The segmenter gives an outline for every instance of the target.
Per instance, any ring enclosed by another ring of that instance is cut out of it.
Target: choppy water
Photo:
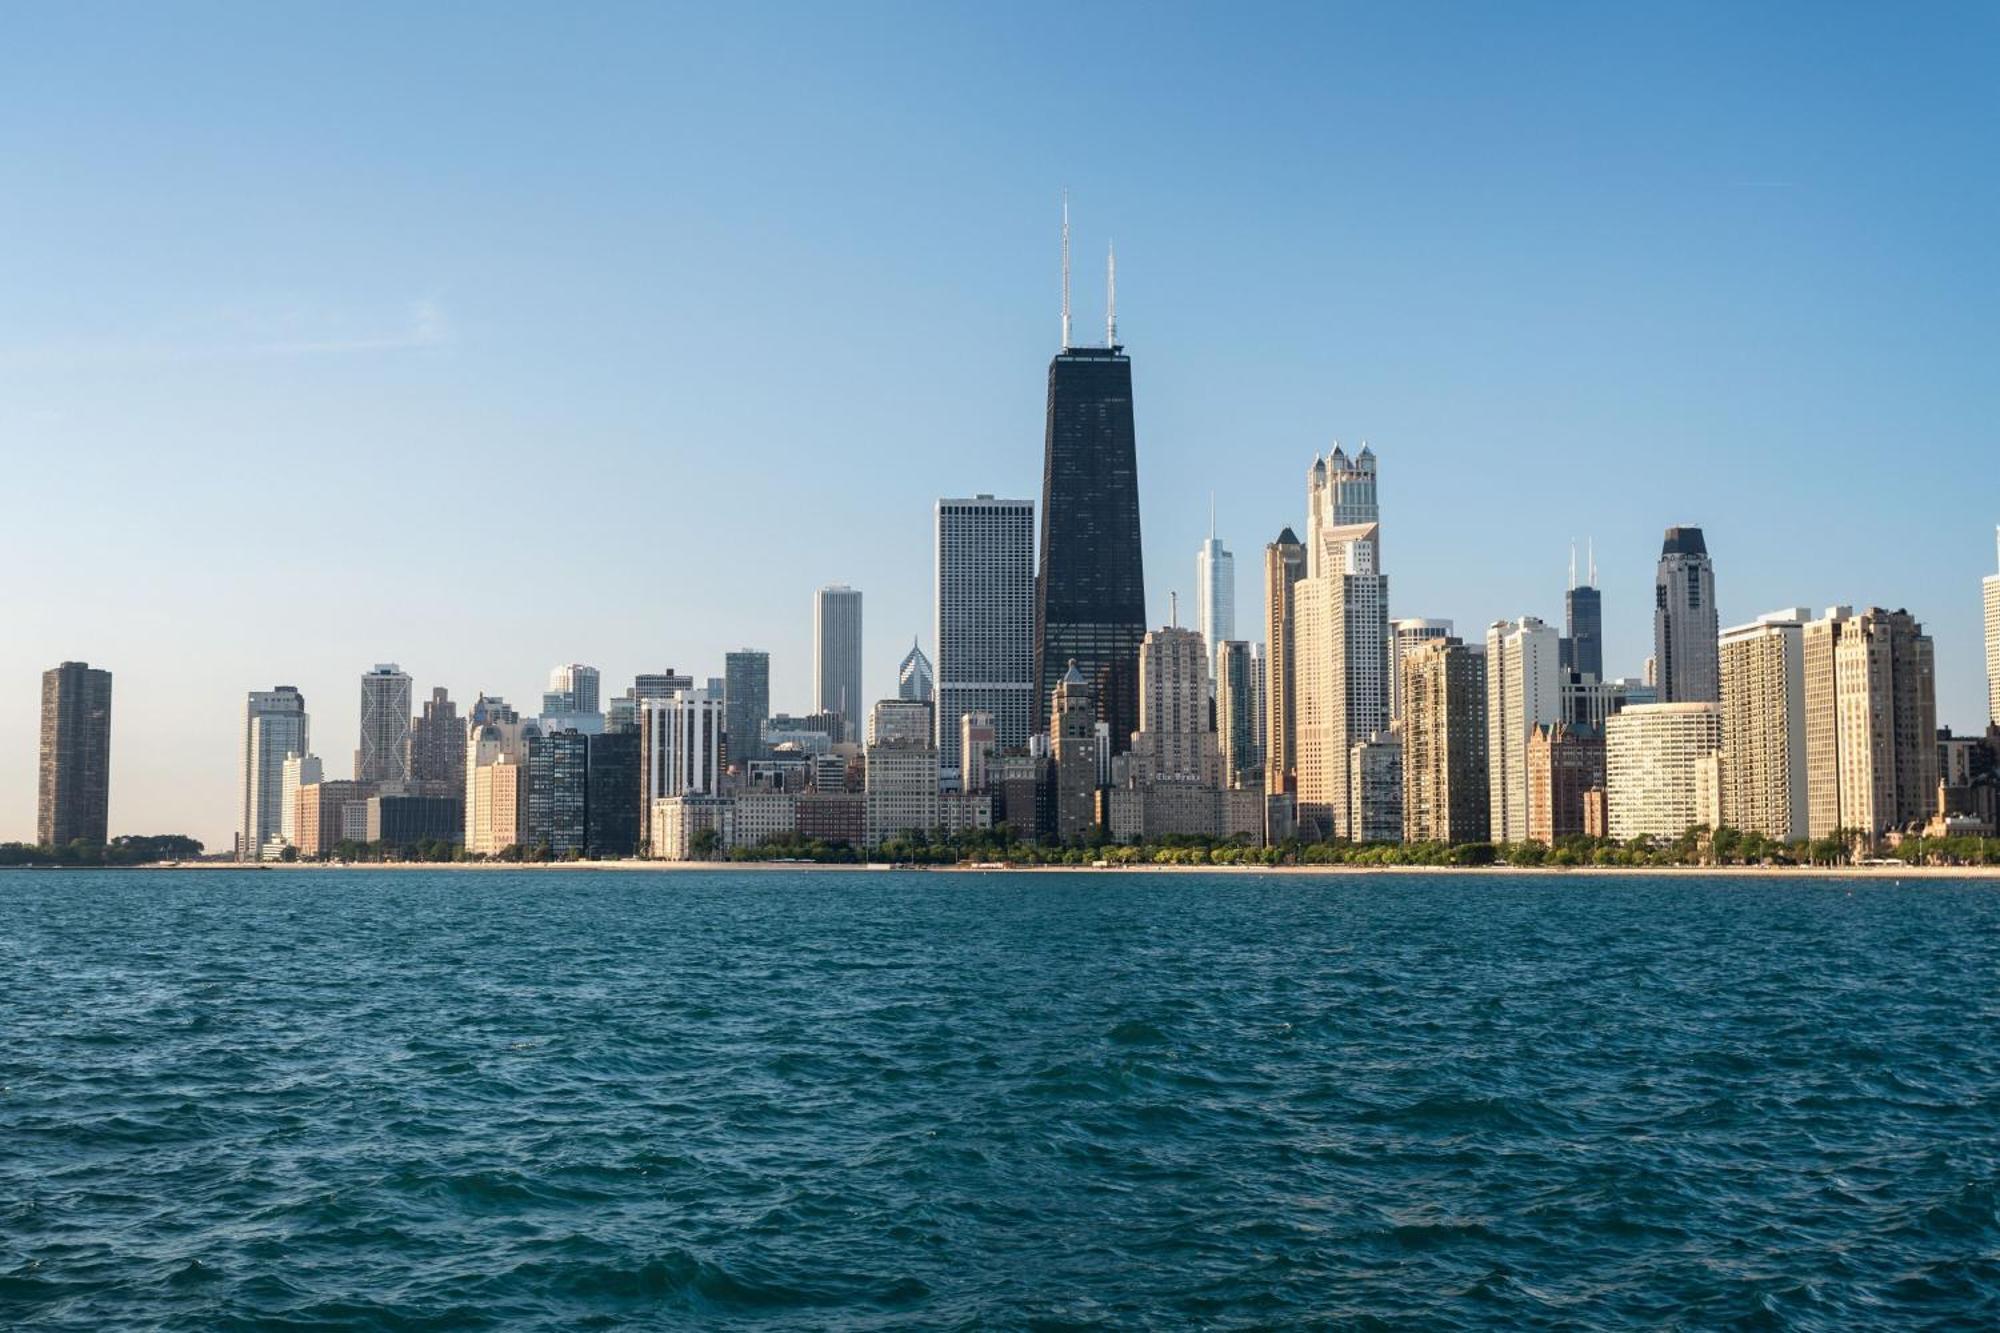
[[[59,1328],[598,1328],[736,1321],[811,1327],[1754,1327],[2000,1327],[2000,885],[1589,879],[499,873],[60,874],[0,873],[0,1325]]]

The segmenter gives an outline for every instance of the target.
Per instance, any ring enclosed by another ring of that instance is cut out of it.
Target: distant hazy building
[[[1933,642],[1909,613],[1872,608],[1858,614],[1838,606],[1804,628],[1808,819],[1811,837],[1823,837],[1839,831],[1873,838],[1890,831],[1924,824],[1935,811],[1938,783]]]
[[[1199,631],[1167,626],[1151,631],[1142,640],[1139,655],[1139,728],[1132,740],[1130,770],[1134,783],[1174,782],[1221,786],[1217,735],[1209,717],[1207,645]]]
[[[1288,526],[1265,548],[1264,579],[1267,614],[1266,679],[1264,698],[1263,756],[1266,792],[1278,794],[1296,790],[1296,585],[1305,576],[1306,550]]]
[[[394,663],[377,665],[361,677],[359,742],[354,763],[355,780],[364,784],[403,783],[410,778],[410,741],[412,725],[412,679]]]
[[[969,789],[959,748],[959,719],[968,714],[990,715],[1000,751],[1025,746],[1037,714],[1035,672],[1035,528],[1032,502],[981,496],[939,499],[936,508],[936,641],[937,737],[943,781]]]
[[[252,691],[247,696],[242,736],[237,860],[259,861],[267,843],[283,837],[284,770],[287,756],[310,754],[309,720],[303,695],[293,686],[281,685],[270,691]]]
[[[461,796],[465,781],[466,727],[446,689],[437,686],[412,724],[410,746],[410,779],[416,784],[436,784],[441,791]]]
[[[1254,784],[1261,760],[1256,737],[1258,670],[1250,643],[1229,638],[1216,646],[1215,708],[1217,741],[1220,750],[1223,785],[1236,789]]]
[[[1050,708],[1049,746],[1052,770],[1051,831],[1065,844],[1087,836],[1099,823],[1097,795],[1101,785],[1099,767],[1103,745],[1099,734],[1095,688],[1073,663],[1055,687]],[[1012,800],[1007,803],[1009,822],[1014,822]]]
[[[843,717],[846,740],[859,737],[865,707],[862,686],[863,660],[863,620],[862,593],[844,585],[826,585],[815,594],[814,629],[814,686],[813,705],[816,712],[836,712]]]
[[[1654,622],[1654,667],[1661,703],[1713,703],[1719,701],[1718,625],[1713,568],[1700,527],[1667,528],[1656,576],[1656,600]],[[1612,808],[1616,818],[1615,795]]]
[[[1360,843],[1400,843],[1403,833],[1403,745],[1393,732],[1378,732],[1356,743],[1350,751],[1349,777],[1350,787],[1349,807],[1352,812],[1351,839]]]
[[[81,840],[99,845],[107,843],[112,673],[72,660],[42,674],[37,836],[39,845],[56,848]]]
[[[1804,651],[1804,626],[1812,617],[1802,608],[1766,614],[1754,623],[1731,628],[1719,637],[1719,653],[1724,757],[1721,770],[1720,817],[1723,825],[1788,843],[1808,836],[1808,778]]]
[[[2000,571],[1983,579],[1985,646],[1985,655],[1988,689],[1989,725],[2000,726]],[[1996,529],[1996,545],[2000,545],[2000,529]]]
[[[1484,653],[1453,638],[1424,641],[1413,648],[1402,663],[1404,799],[1404,841],[1409,842],[1475,843],[1488,840],[1490,808],[1488,764],[1487,687]]]
[[[1524,617],[1517,621],[1496,622],[1488,629],[1486,646],[1490,835],[1495,842],[1527,841],[1529,804],[1528,742],[1538,728],[1553,726],[1562,720],[1562,670],[1559,660],[1559,634],[1536,617]]]
[[[586,853],[591,859],[620,859],[636,855],[640,844],[640,735],[636,726],[591,736],[587,740]]]
[[[899,665],[897,676],[897,698],[907,701],[930,702],[934,699],[934,674],[930,661],[914,639],[911,648]]]
[[[283,843],[295,845],[297,837],[296,817],[298,791],[303,787],[324,781],[323,763],[317,755],[293,753],[284,758],[282,769],[280,804],[280,837]]]
[[[594,714],[600,712],[601,674],[597,668],[579,663],[558,665],[551,670],[543,702],[543,713],[576,714]]]
[[[1218,659],[1223,643],[1235,638],[1234,592],[1235,580],[1233,555],[1215,535],[1211,516],[1211,532],[1198,550],[1196,560],[1196,628],[1204,642],[1210,681],[1220,673]]]
[[[726,654],[724,685],[726,743],[729,762],[734,765],[765,757],[762,729],[770,714],[769,675],[769,656],[767,652],[745,648]]]
[[[1353,834],[1349,795],[1349,752],[1356,741],[1388,728],[1390,652],[1387,579],[1380,567],[1380,529],[1374,515],[1376,463],[1367,447],[1350,463],[1338,447],[1327,459],[1317,460],[1309,473],[1308,495],[1312,529],[1307,544],[1308,575],[1295,586],[1294,666],[1298,676],[1295,698],[1297,745],[1297,820],[1302,835],[1311,838],[1349,838]]]
[[[1609,836],[1623,842],[1638,837],[1672,839],[1705,820],[1699,771],[1722,746],[1721,708],[1717,703],[1683,702],[1630,706],[1606,722],[1606,782]]]
[[[1538,726],[1529,739],[1526,756],[1529,784],[1527,840],[1547,846],[1588,832],[1587,806],[1589,793],[1602,790],[1606,782],[1606,747],[1601,734],[1559,723],[1549,726]]]
[[[1415,647],[1426,641],[1450,638],[1454,633],[1454,622],[1448,619],[1408,617],[1390,621],[1392,649],[1390,666],[1391,694],[1390,714],[1392,723],[1400,720],[1402,713],[1400,686],[1402,661]]]

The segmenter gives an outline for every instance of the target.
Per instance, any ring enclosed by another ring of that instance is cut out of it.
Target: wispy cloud
[[[455,340],[453,328],[445,312],[435,300],[424,299],[410,303],[402,326],[380,333],[301,339],[277,340],[257,345],[248,350],[277,355],[304,355],[406,350],[447,346]]]
[[[432,297],[409,301],[398,318],[315,305],[258,303],[239,307],[211,310],[133,335],[49,337],[0,343],[0,365],[48,367],[223,361],[275,357],[329,357],[422,351],[449,347],[457,341],[454,325],[440,302]]]

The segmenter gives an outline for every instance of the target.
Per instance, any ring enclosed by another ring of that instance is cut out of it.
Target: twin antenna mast
[[[1073,346],[1072,335],[1070,240],[1069,197],[1066,189],[1063,194],[1061,240],[1062,286],[1061,347],[1066,350]],[[1110,245],[1107,256],[1107,300],[1105,345],[1107,349],[1115,349],[1117,344],[1115,245]]]

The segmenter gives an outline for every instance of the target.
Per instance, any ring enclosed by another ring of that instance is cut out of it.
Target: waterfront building
[[[410,744],[410,778],[414,784],[436,784],[444,791],[462,795],[465,783],[466,725],[444,687],[435,687],[420,716],[413,719]]]
[[[1035,651],[1035,523],[1033,502],[982,495],[940,499],[936,505],[936,627],[937,737],[943,781],[969,790],[959,746],[960,718],[973,713],[990,716],[1000,750],[1025,745],[1037,717]]]
[[[866,767],[864,785],[866,819],[865,844],[872,849],[891,837],[914,833],[927,835],[940,826],[939,761],[927,705],[901,701],[882,701],[871,716],[871,738],[865,752]],[[883,712],[889,705],[901,702],[905,708],[922,708],[924,715],[906,724]]]
[[[1400,727],[1404,751],[1404,842],[1474,843],[1488,841],[1491,810],[1488,767],[1487,686],[1484,653],[1453,637],[1423,641],[1414,647],[1402,663],[1404,714]]]
[[[1874,839],[1887,832],[1920,826],[1934,813],[1938,785],[1933,641],[1907,611],[1872,608],[1857,614],[1847,607],[1835,607],[1803,629],[1808,822],[1810,837],[1825,837],[1839,831]]]
[[[798,795],[779,790],[740,791],[733,799],[733,824],[730,846],[755,849],[773,841],[788,841],[796,836]]]
[[[1606,781],[1606,747],[1601,733],[1563,723],[1538,726],[1529,739],[1526,756],[1529,784],[1526,840],[1550,846],[1566,838],[1587,834],[1587,794],[1602,789]]]
[[[1526,747],[1536,728],[1556,725],[1562,718],[1562,669],[1559,664],[1559,634],[1534,616],[1495,623],[1488,628],[1486,648],[1489,788],[1490,795],[1489,834],[1495,842],[1520,842],[1528,839],[1529,779]]]
[[[843,739],[851,739],[859,734],[864,708],[862,686],[863,658],[863,616],[862,593],[845,585],[827,585],[816,591],[814,607],[814,711],[837,713],[843,718]]]
[[[412,724],[412,681],[395,663],[378,664],[361,677],[359,741],[354,760],[354,780],[365,784],[404,783],[410,779],[410,744]]]
[[[1267,669],[1264,693],[1264,726],[1261,746],[1267,794],[1279,794],[1296,790],[1296,584],[1305,576],[1306,550],[1288,526],[1264,551],[1267,646]]]
[[[1983,579],[1985,656],[1988,691],[1989,725],[2000,727],[2000,571]],[[2000,546],[2000,528],[1996,528],[1996,546]]]
[[[959,789],[965,792],[983,792],[989,787],[993,759],[1000,751],[996,720],[993,714],[985,712],[966,712],[959,716],[957,752],[960,764]]]
[[[269,691],[250,691],[246,700],[241,748],[240,799],[236,860],[253,862],[262,858],[266,844],[283,836],[286,757],[310,753],[309,720],[303,695],[292,685],[280,685]]]
[[[641,713],[641,785],[638,794],[642,810],[651,811],[658,800],[685,795],[715,796],[722,794],[722,738],[725,724],[723,700],[704,689],[677,689],[669,699],[643,699]]]
[[[1091,685],[1094,711],[1108,722],[1113,751],[1123,752],[1137,726],[1137,656],[1147,628],[1136,457],[1131,363],[1115,335],[1115,299],[1108,303],[1106,346],[1098,348],[1072,346],[1069,338],[1067,217],[1064,213],[1063,342],[1048,369],[1040,549],[1035,626],[1036,731],[1040,729],[1059,686],[1075,672]]]
[[[990,786],[994,799],[993,814],[996,824],[1005,824],[1015,839],[1033,844],[1054,829],[1054,785],[1047,756],[1017,751],[996,755],[991,769]]]
[[[1350,792],[1349,807],[1352,812],[1352,841],[1363,843],[1397,843],[1403,838],[1403,746],[1396,733],[1379,731],[1355,743],[1350,752],[1349,773]]]
[[[1606,783],[1609,836],[1622,842],[1643,836],[1668,841],[1705,821],[1699,774],[1704,762],[1720,749],[1722,741],[1721,708],[1714,702],[1681,702],[1629,706],[1608,720],[1606,728]]]
[[[1139,729],[1132,738],[1129,766],[1132,781],[1138,784],[1168,782],[1220,786],[1220,758],[1208,698],[1208,660],[1206,643],[1199,631],[1166,626],[1146,633],[1139,651]]]
[[[73,660],[42,673],[38,786],[37,842],[43,847],[58,848],[79,840],[101,846],[108,842],[108,807],[112,676],[110,672]]]
[[[588,812],[589,743],[592,733],[569,729],[547,730],[527,742],[528,801],[523,845],[532,848],[546,846],[556,858],[582,854],[587,844]]]
[[[1653,670],[1661,703],[1714,703],[1719,701],[1718,623],[1713,566],[1700,527],[1674,527],[1667,528],[1656,575]]]
[[[1106,744],[1100,736],[1095,688],[1073,662],[1055,688],[1050,709],[1049,748],[1053,771],[1053,788],[1051,804],[1052,831],[1060,842],[1069,843],[1087,836],[1099,823],[1097,795],[1102,784],[1099,759]]]
[[[1234,595],[1235,583],[1233,554],[1216,536],[1214,530],[1213,503],[1211,499],[1211,531],[1198,550],[1196,560],[1196,627],[1205,645],[1210,682],[1219,678],[1219,655],[1223,644],[1235,637]]]
[[[1560,643],[1560,663],[1563,670],[1593,680],[1602,680],[1603,674],[1602,610],[1593,545],[1589,556],[1587,582],[1578,584],[1575,547],[1572,543],[1569,586],[1565,596],[1565,627]]]
[[[897,697],[902,700],[930,703],[934,698],[934,673],[929,659],[922,651],[917,641],[913,639],[911,648],[899,664],[897,676]]]
[[[801,839],[860,847],[864,843],[867,830],[865,793],[821,788],[799,794],[796,805],[797,832]]]
[[[1261,759],[1255,733],[1257,710],[1256,684],[1260,676],[1250,643],[1229,638],[1216,646],[1215,706],[1217,741],[1221,756],[1222,785],[1234,788],[1263,785],[1258,780]]]
[[[1731,628],[1719,636],[1719,659],[1724,750],[1720,794],[1719,824],[1783,842],[1802,840],[1808,835],[1808,778],[1804,648],[1804,628],[1812,615],[1803,608],[1768,613],[1753,623]]]
[[[298,807],[294,816],[297,838],[295,844],[299,857],[306,859],[318,859],[330,855],[338,843],[349,838],[351,828],[348,812],[351,806],[360,810],[360,828],[353,833],[352,841],[366,841],[366,808],[370,793],[367,785],[350,780],[327,780],[299,787],[297,795]],[[244,855],[239,845],[239,859],[259,859],[253,855]]]
[[[1114,841],[1132,843],[1171,837],[1195,837],[1238,841],[1252,846],[1263,843],[1263,794],[1257,790],[1219,788],[1211,785],[1184,783],[1153,783],[1144,785],[1115,787],[1106,792],[1107,832]]]
[[[769,697],[769,656],[767,652],[744,648],[725,654],[724,697],[726,754],[730,765],[742,765],[768,755],[763,739],[763,727],[770,714]]]
[[[468,852],[489,856],[522,842],[527,811],[526,767],[529,743],[540,735],[539,722],[523,719],[503,699],[480,695],[473,706],[467,736],[464,844]]]
[[[297,836],[296,820],[298,791],[301,787],[318,783],[324,780],[323,763],[317,755],[291,753],[283,759],[281,772],[279,837],[282,844],[295,844]]]
[[[727,797],[688,792],[681,795],[656,799],[650,807],[650,854],[655,859],[684,862],[719,855],[735,843],[735,801]],[[703,832],[713,835],[712,839],[703,839]]]
[[[641,739],[637,726],[587,737],[586,854],[592,859],[620,859],[636,855],[639,848],[641,771],[640,759]]]
[[[1391,620],[1390,627],[1392,647],[1390,665],[1390,714],[1392,725],[1402,718],[1400,687],[1402,661],[1417,645],[1430,640],[1451,638],[1456,630],[1451,619],[1407,617]]]
[[[425,842],[457,844],[463,840],[463,798],[454,796],[377,795],[366,798],[363,841],[387,848],[409,848]]]
[[[1388,728],[1388,585],[1379,567],[1379,525],[1372,522],[1317,529],[1317,570],[1295,585],[1297,608],[1295,635],[1298,824],[1302,836],[1313,839],[1352,837],[1348,774],[1349,750],[1360,739]]]

